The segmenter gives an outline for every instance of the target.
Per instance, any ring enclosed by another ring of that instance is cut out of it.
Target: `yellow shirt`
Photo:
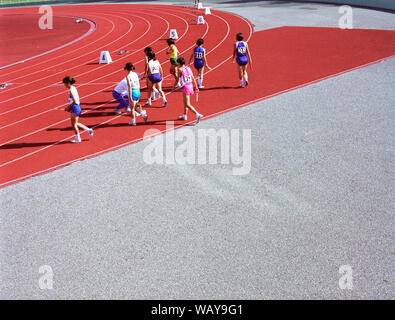
[[[174,50],[170,53],[170,58],[173,59],[177,59],[178,50],[175,45],[172,45],[172,49]]]

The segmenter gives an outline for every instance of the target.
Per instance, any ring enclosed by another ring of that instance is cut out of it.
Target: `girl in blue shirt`
[[[205,65],[210,71],[212,69],[209,67],[207,62],[205,49],[202,47],[205,41],[201,38],[199,38],[196,43],[197,46],[194,48],[190,58],[188,64],[190,64],[192,59],[194,59],[194,66],[195,68],[198,72],[197,79],[199,88],[204,88],[203,83],[203,79],[204,69]]]
[[[244,88],[244,79],[245,81],[245,85],[248,86],[247,64],[250,64],[250,68],[252,69],[252,61],[249,49],[247,42],[242,41],[244,38],[242,33],[238,33],[236,36],[237,41],[235,44],[233,52],[233,64],[235,61],[235,57],[238,66],[238,70],[240,82],[240,88]]]

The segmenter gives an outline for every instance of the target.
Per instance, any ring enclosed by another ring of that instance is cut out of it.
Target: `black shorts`
[[[177,59],[171,58],[170,59],[170,63],[171,65],[178,66]]]

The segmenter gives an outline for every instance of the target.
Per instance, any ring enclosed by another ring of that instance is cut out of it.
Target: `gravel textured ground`
[[[146,141],[1,189],[0,242],[1,298],[22,299],[124,298],[141,299],[231,299],[394,299],[394,182],[395,58],[326,80],[202,122],[199,126],[180,130],[194,130],[206,128],[252,129],[252,166],[250,175],[232,176],[233,165],[149,165],[144,163],[142,154],[151,141]],[[272,1],[273,5],[252,2],[241,6],[240,1],[229,1],[216,6],[221,9],[236,12],[251,20],[258,30],[283,25],[336,26],[338,14],[336,6]],[[355,8],[354,19],[356,27],[395,29],[393,14]],[[41,265],[51,265],[54,275],[53,290],[41,290],[38,285]],[[353,272],[353,290],[339,289],[339,268],[343,265],[351,265]]]

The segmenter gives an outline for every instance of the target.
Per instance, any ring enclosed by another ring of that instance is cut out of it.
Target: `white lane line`
[[[48,76],[40,78],[31,82],[31,84],[41,81],[45,79],[50,78],[58,74],[62,74],[66,71],[74,69],[87,64],[85,61],[84,62],[73,66],[71,68],[67,69],[54,73],[52,73]],[[128,35],[133,29],[133,24],[131,20],[122,17],[118,17],[114,16],[114,17],[122,19],[129,23],[129,28],[127,32],[122,36],[102,46],[108,46],[113,43],[118,41]],[[85,56],[89,55],[94,52],[97,52],[97,47],[96,50],[92,50],[92,51],[88,53],[83,55],[79,55],[76,57],[59,64],[60,65],[67,63]],[[11,98],[1,101],[1,103],[9,102],[18,98],[26,95],[26,93],[22,93],[24,94],[17,95]],[[11,109],[1,113],[0,114],[1,115],[20,109],[31,104],[19,106],[18,108]],[[31,91],[29,91],[28,94],[31,94],[48,88],[53,84]],[[95,67],[97,68],[90,70],[93,72],[100,68],[99,67]],[[54,68],[51,66],[43,70]],[[80,74],[76,74],[75,77],[82,75]],[[8,93],[12,90],[8,90],[7,93]],[[136,16],[135,14],[130,16]],[[128,43],[130,44],[134,42]],[[38,71],[41,72],[42,70]],[[20,89],[21,87],[17,88]]]
[[[7,111],[0,114],[1,115],[29,106],[48,99],[49,98],[60,95],[65,93],[60,92],[52,95],[18,107]],[[9,124],[0,128],[1,129],[8,127],[20,122],[33,118],[42,114],[46,112],[58,108],[57,107],[50,109],[29,117]],[[142,48],[138,49],[131,53],[122,57],[119,61],[126,58],[131,56],[137,53],[145,47],[140,47]],[[107,67],[105,65],[92,70],[76,75],[77,76],[88,74],[95,70]],[[106,74],[96,79],[97,80],[104,78],[115,73],[119,72],[119,70]],[[148,31],[151,27],[151,24],[149,22],[149,28],[143,35],[126,45],[129,45],[143,37]],[[42,88],[36,90],[28,93],[36,92],[54,85],[52,84]],[[155,16],[163,20],[167,23],[167,26],[169,29],[169,25],[168,21],[158,16]],[[95,80],[92,80],[82,85],[86,85],[93,82]],[[187,29],[189,27],[185,19],[179,18],[182,20],[184,20],[187,25]],[[99,90],[93,93],[93,94],[102,91]],[[84,96],[85,97],[91,96],[92,94]],[[141,60],[137,62],[144,61],[145,60]],[[168,31],[166,31],[162,36]],[[75,69],[73,68],[67,70]],[[24,96],[23,94],[19,96]],[[147,19],[141,18],[145,20]],[[158,51],[160,52],[164,50]],[[171,15],[173,14],[168,13]],[[149,43],[152,44],[153,42]]]
[[[114,23],[110,20],[102,16],[92,15],[89,16],[101,19],[108,21],[112,24],[112,27],[110,31],[106,33],[101,37],[92,42],[90,42],[87,44],[81,47],[79,47],[73,50],[54,57],[48,60],[43,61],[38,63],[32,64],[23,68],[19,68],[16,70],[4,74],[0,74],[1,77],[3,78],[8,75],[14,73],[22,71],[26,69],[30,69],[39,65],[48,63],[49,61],[56,60],[60,57],[66,56],[69,55],[74,52],[85,48],[97,42],[111,34],[114,29]],[[85,13],[81,11],[81,14],[90,14],[89,12]],[[24,76],[19,76],[21,77],[14,78],[13,80],[19,79],[20,78]],[[118,17],[110,14],[105,14],[111,16],[116,17]],[[47,68],[46,68],[39,71],[38,72],[45,70],[49,69]],[[91,53],[95,51],[90,51],[87,53]],[[86,19],[91,19],[89,18],[83,18]],[[38,73],[34,72],[33,74]]]
[[[28,120],[46,113],[46,112],[56,110],[60,107],[64,105],[64,104],[58,106],[28,117],[9,124],[0,128],[1,129],[11,126],[14,124],[22,122]],[[28,136],[48,127],[43,128],[13,139],[0,144],[0,146],[27,136]],[[150,45],[156,42],[162,38],[166,34],[169,29],[169,25],[168,21],[158,16],[167,23],[167,28],[163,34],[159,37],[147,45]],[[102,88],[90,94],[81,97],[81,99],[91,96],[104,90],[113,87],[108,85],[108,87]],[[101,77],[83,84],[81,86],[89,84],[99,79],[106,77],[115,73],[120,72],[117,70],[113,72]],[[183,38],[187,33],[189,26],[185,19],[178,17],[184,21],[187,26],[186,30],[179,39],[179,40]],[[42,101],[57,95],[63,94],[65,93],[61,92],[48,97],[47,97],[37,101]],[[146,45],[134,51],[131,55],[136,53],[143,49]],[[140,60],[135,63],[137,64],[145,60],[143,59]],[[157,52],[159,53],[167,49],[165,48]],[[177,16],[169,13],[168,14],[175,16]],[[167,60],[165,63],[169,62]],[[69,120],[66,119],[62,121]]]
[[[85,33],[79,37],[62,45],[42,53],[36,55],[31,57],[26,58],[22,60],[0,67],[0,70],[26,62],[34,59],[51,53],[64,48],[77,42],[88,36],[96,30],[96,24],[91,20],[87,18],[84,18],[90,26],[89,30]],[[67,17],[75,19],[76,17],[77,19],[80,17],[71,16],[57,15],[53,15],[56,16]],[[4,77],[4,75],[1,76]]]

